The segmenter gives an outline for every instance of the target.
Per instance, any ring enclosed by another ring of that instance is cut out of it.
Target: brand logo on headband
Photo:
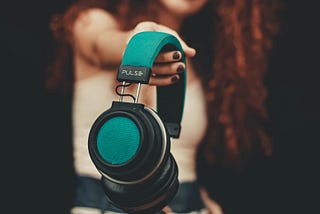
[[[138,83],[143,83],[145,84],[149,82],[150,75],[151,73],[151,69],[147,67],[141,66],[134,66],[122,65],[119,67],[117,79],[119,81],[133,82]]]
[[[136,76],[141,77],[145,75],[145,73],[143,71],[139,70],[127,70],[123,69],[121,72],[122,75],[131,76]]]

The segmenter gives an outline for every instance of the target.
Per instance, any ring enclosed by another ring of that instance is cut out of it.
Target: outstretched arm
[[[93,65],[103,68],[116,68],[121,63],[122,55],[127,44],[131,37],[138,32],[147,31],[153,31],[170,33],[178,38],[187,57],[193,57],[196,53],[194,49],[188,46],[180,37],[177,32],[163,25],[147,21],[138,23],[132,30],[126,31],[122,31],[116,19],[108,12],[102,9],[92,8],[81,13],[72,27],[74,53],[77,59],[84,60]],[[156,59],[153,68],[152,67],[153,74],[150,80],[150,85],[166,85],[171,84],[178,80],[179,76],[178,73],[184,70],[185,65],[180,60],[182,55],[177,51],[170,51],[168,52],[160,53]]]
[[[93,64],[100,67],[113,67],[120,64],[122,56],[123,51],[125,47],[131,32],[127,32],[121,31],[119,26],[117,22],[113,16],[109,13],[103,9],[93,8],[82,12],[76,20],[72,28],[73,36],[72,40],[73,44],[74,54],[79,56],[81,58],[88,61]]]

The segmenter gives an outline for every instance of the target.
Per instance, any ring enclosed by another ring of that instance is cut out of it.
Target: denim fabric
[[[95,208],[102,211],[101,213],[108,211],[123,213],[125,213],[120,209],[114,206],[108,201],[107,197],[104,192],[101,185],[100,180],[88,177],[78,176],[77,181],[76,197],[74,203],[74,207],[82,207]],[[173,199],[168,205],[174,213],[186,213],[203,209],[204,207],[200,194],[199,189],[197,182],[183,182],[185,183],[180,183],[179,188],[177,193]],[[156,214],[163,213],[160,212]]]
[[[110,203],[108,201],[107,197],[102,188],[100,180],[88,177],[78,176],[77,178],[76,197],[75,195],[74,207],[83,207],[96,208],[101,210],[102,211],[110,210],[111,211],[118,212],[122,212],[120,209],[114,206]]]
[[[180,213],[185,213],[193,211],[200,210],[204,208],[204,204],[203,203],[200,195],[199,186],[197,182],[182,182],[184,183],[180,183],[178,191],[176,195],[173,199],[168,205],[171,209],[173,212]]]

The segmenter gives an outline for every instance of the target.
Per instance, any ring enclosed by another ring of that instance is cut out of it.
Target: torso
[[[81,67],[77,66],[78,70],[76,76],[73,105],[73,135],[74,152],[75,168],[77,173],[83,175],[100,178],[101,176],[94,166],[88,154],[87,146],[88,136],[91,126],[97,117],[104,111],[110,108],[112,101],[120,99],[115,92],[116,71],[97,71],[89,73],[84,70],[80,71]],[[181,123],[182,129],[179,139],[171,139],[171,152],[178,165],[179,171],[179,182],[196,180],[195,167],[195,154],[197,146],[201,141],[205,133],[207,122],[205,100],[201,83],[193,71],[191,65],[187,72],[187,84],[183,118]],[[139,101],[152,109],[156,109],[156,86],[142,85],[142,87]],[[131,93],[135,90],[134,86],[129,86],[133,88],[126,91]]]

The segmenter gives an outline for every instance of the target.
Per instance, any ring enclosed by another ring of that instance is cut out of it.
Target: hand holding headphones
[[[89,134],[88,147],[90,156],[95,166],[102,176],[102,186],[111,203],[128,213],[152,213],[160,210],[172,200],[178,189],[178,168],[170,150],[170,137],[178,138],[180,134],[186,83],[186,72],[180,72],[180,81],[171,85],[157,87],[157,111],[150,108],[138,102],[141,84],[148,84],[150,79],[152,66],[157,56],[163,49],[170,50],[178,50],[182,53],[181,61],[185,63],[185,57],[179,40],[171,34],[156,32],[146,31],[135,34],[129,42],[123,56],[122,62],[118,71],[117,80],[122,82],[119,101],[113,101],[111,108],[103,112],[96,120],[92,126]],[[138,83],[138,89],[133,103],[123,102],[124,91],[127,83]]]

